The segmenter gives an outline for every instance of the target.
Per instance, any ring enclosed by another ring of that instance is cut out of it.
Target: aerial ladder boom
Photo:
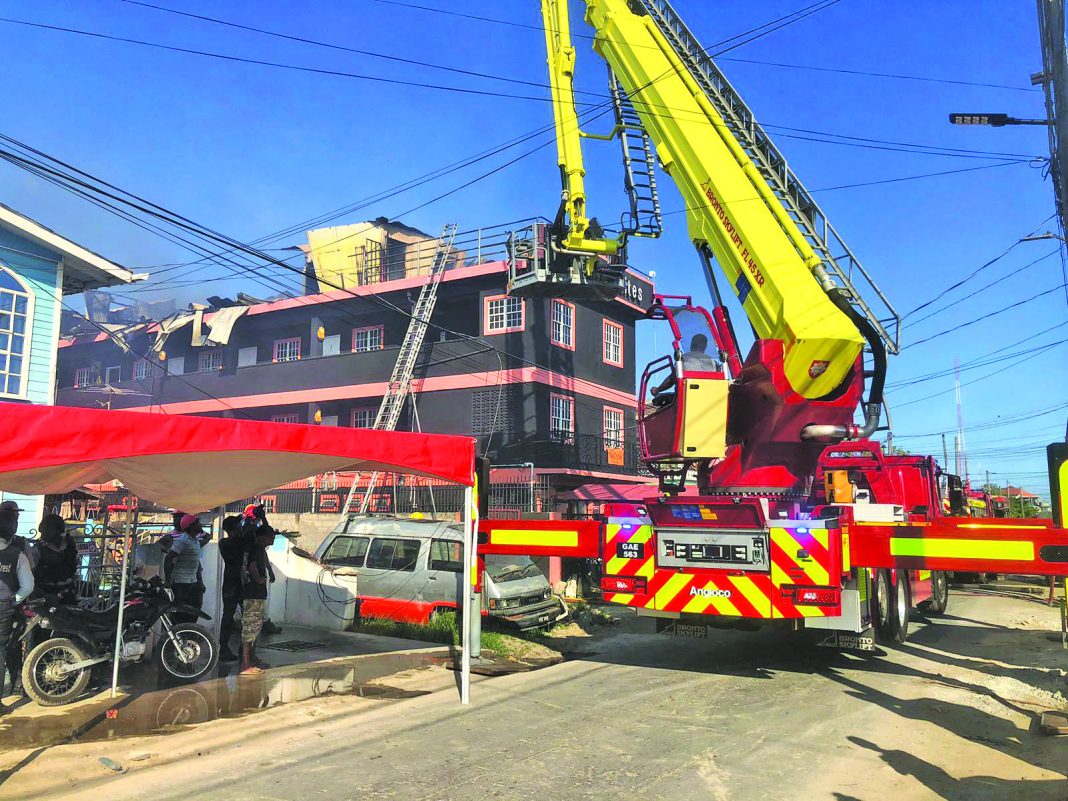
[[[896,350],[896,337],[888,332],[889,321],[896,319],[892,309],[880,320],[851,284],[849,273],[861,270],[850,254],[845,270],[837,261],[826,233],[825,217],[823,236],[804,216],[818,210],[793,176],[785,187],[786,163],[771,165],[739,133],[734,114],[700,77],[700,66],[683,46],[696,40],[664,35],[674,24],[688,35],[666,0],[587,0],[586,20],[595,30],[594,50],[606,60],[652,140],[663,169],[672,177],[686,202],[689,235],[700,252],[714,257],[738,297],[758,339],[782,341],[785,373],[792,389],[805,398],[818,399],[832,394],[849,379],[866,344],[873,351],[874,373],[883,373],[885,349]],[[568,50],[571,43],[560,38],[568,30],[557,8],[556,49]],[[750,133],[770,145],[770,141],[749,114]],[[568,146],[558,149],[562,160],[577,152],[577,135]],[[779,167],[784,177],[774,181],[770,168]],[[573,76],[573,47],[566,78]],[[558,126],[558,138],[568,138],[569,131]],[[714,276],[707,276],[715,294]]]

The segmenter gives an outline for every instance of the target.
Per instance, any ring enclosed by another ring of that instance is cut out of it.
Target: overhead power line
[[[721,60],[787,69],[844,74],[856,76],[953,85],[1027,92],[1040,91],[1031,87],[1022,87],[1004,84],[963,80],[931,76],[922,76],[894,73],[888,73],[866,70],[803,65],[724,56]],[[466,13],[398,0],[373,0],[377,3],[487,23],[530,30],[542,34],[544,29],[539,25],[527,24],[516,21]],[[593,41],[594,35],[572,32],[573,37]]]
[[[1051,288],[973,319],[942,331],[922,339],[911,342],[902,348],[902,350],[926,343],[948,334],[954,333],[977,323],[1018,307],[1023,306],[1045,296],[1061,290],[1065,284],[1060,284]]]
[[[983,271],[999,261],[1006,256],[1020,244],[1027,237],[1035,234],[1053,218],[1055,214],[1048,217],[1029,233],[1013,242],[1010,246],[1000,253],[974,270],[968,275],[942,290],[933,297],[910,310],[902,317],[902,321],[906,320],[915,313],[928,307],[946,295],[962,286]]]

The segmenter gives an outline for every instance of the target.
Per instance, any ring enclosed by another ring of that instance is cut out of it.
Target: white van
[[[360,616],[426,624],[435,613],[457,609],[463,582],[463,529],[460,524],[440,521],[349,515],[324,539],[314,555],[324,566],[355,575]],[[553,596],[549,583],[540,570],[528,556],[485,556],[486,568],[483,581],[482,614],[524,629],[544,626],[566,617],[567,609],[561,600]]]

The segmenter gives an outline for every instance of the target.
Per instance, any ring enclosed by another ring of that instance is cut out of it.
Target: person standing
[[[256,659],[255,642],[262,629],[266,609],[267,595],[267,587],[269,582],[267,548],[273,543],[274,531],[269,525],[263,524],[256,529],[251,546],[244,552],[244,568],[242,576],[242,627],[241,638],[242,644],[241,675],[261,675],[266,664]]]
[[[230,650],[229,642],[234,631],[234,617],[237,607],[242,603],[242,572],[245,552],[249,544],[241,535],[241,516],[234,515],[224,518],[222,525],[224,536],[219,543],[219,550],[224,566],[222,593],[223,606],[220,627],[220,661],[227,662],[237,661],[238,657]]]
[[[257,531],[262,527],[270,525],[267,520],[264,504],[247,504],[243,512],[241,526],[242,534],[248,544],[252,542]],[[280,634],[283,628],[273,623],[267,611],[262,626],[262,632],[266,634]],[[276,581],[272,566],[268,558],[267,565],[268,581],[268,609],[270,585]]]
[[[196,515],[187,514],[181,519],[179,536],[175,537],[164,560],[164,584],[172,588],[175,601],[191,606],[199,611],[202,606],[205,588],[202,580],[201,547],[198,537],[202,532],[202,527]],[[197,615],[184,614],[178,622],[196,622]]]
[[[76,579],[78,555],[76,545],[66,530],[65,522],[59,514],[45,514],[38,527],[40,538],[34,544],[36,566],[33,569],[36,586],[39,592],[55,598],[55,602],[61,604],[72,604],[77,602],[77,590]]]
[[[34,580],[30,561],[23,550],[13,542],[17,525],[17,514],[12,514],[10,510],[0,510],[0,714],[7,711],[2,702],[6,670],[11,667],[13,688],[18,682],[17,667],[14,663],[8,664],[9,643],[18,607],[34,590]]]

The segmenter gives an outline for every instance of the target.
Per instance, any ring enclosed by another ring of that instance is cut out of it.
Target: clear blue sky
[[[551,123],[550,107],[543,100],[485,97],[251,65],[0,23],[5,65],[5,122],[0,130],[245,242],[347,204]],[[816,197],[901,313],[909,311],[1006,249],[1053,214],[1052,188],[1039,169],[1017,165],[819,193]],[[1041,66],[1033,7],[988,0],[898,4],[845,1],[728,54],[734,58],[1029,87],[1029,76]],[[964,128],[947,125],[948,111],[1005,111],[1024,118],[1045,116],[1040,93],[792,69],[724,60],[721,65],[762,122],[850,136],[1018,154],[1047,153],[1044,127]],[[315,3],[158,0],[162,5],[332,43],[543,84],[546,78],[537,0],[412,0],[422,5],[521,23],[535,29],[496,24],[366,0]],[[263,60],[543,98],[546,89],[469,77],[271,38],[111,0],[40,2],[8,0],[0,16]],[[962,390],[971,469],[1047,494],[1042,445],[1064,436],[1066,408],[993,428],[984,425],[1068,404],[1068,345],[964,372]],[[452,220],[462,229],[555,212],[558,196],[554,149],[545,135],[477,165],[371,206],[339,222],[400,214],[544,142],[548,146],[460,192],[404,217],[429,232]],[[126,266],[145,271],[190,259],[185,252],[5,164],[0,167],[0,200]],[[891,362],[891,383],[952,369],[955,354],[965,364],[1068,319],[1068,301],[1063,290],[908,350]],[[812,190],[991,164],[985,160],[904,153],[775,137],[803,182]],[[956,428],[952,375],[893,389],[889,395],[898,444],[916,452],[942,451],[938,433]],[[906,345],[1062,283],[1060,259],[1053,255],[970,300],[903,329]],[[677,0],[676,7],[706,46],[797,9],[806,3]],[[632,248],[635,266],[655,271],[661,292],[694,292],[707,301],[682,215],[669,215],[664,239]],[[615,145],[590,145],[590,204],[604,219],[616,219],[624,202]],[[1050,241],[1024,243],[924,314],[1055,249]],[[194,275],[205,283],[176,291],[181,302],[214,294],[270,291],[211,267]],[[578,88],[603,93],[605,67],[580,38]],[[1068,325],[997,354],[1003,355],[1068,338]],[[654,356],[652,324],[639,327],[639,360]],[[666,177],[660,182],[665,211],[682,209],[682,201]],[[573,3],[577,33],[586,33],[579,3]],[[303,241],[300,233],[275,246]]]

